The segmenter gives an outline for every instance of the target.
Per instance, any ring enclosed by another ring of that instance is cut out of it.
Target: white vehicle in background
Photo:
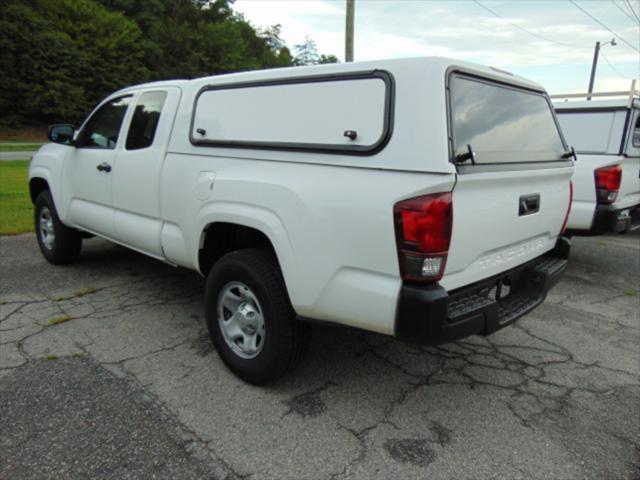
[[[567,143],[575,148],[577,155],[576,169],[573,179],[573,202],[567,227],[570,234],[583,235],[595,235],[607,232],[625,233],[640,227],[640,101],[634,80],[629,92],[592,93],[593,99],[587,100],[585,94],[552,95],[554,106]]]
[[[426,344],[446,343],[474,334],[490,335],[538,306],[566,268],[571,243],[562,235],[568,216],[573,161],[556,120],[550,100],[542,86],[499,70],[441,58],[419,58],[250,72],[132,86],[109,95],[77,131],[72,125],[51,126],[48,143],[34,157],[29,170],[29,187],[35,207],[36,234],[42,253],[52,263],[69,263],[79,257],[84,232],[98,235],[168,263],[196,270],[206,277],[205,310],[210,335],[223,361],[240,377],[255,384],[275,380],[300,361],[308,345],[310,320],[347,325]]]

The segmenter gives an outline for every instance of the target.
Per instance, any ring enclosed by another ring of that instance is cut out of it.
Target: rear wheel
[[[81,233],[74,229],[67,227],[59,219],[53,200],[49,191],[45,190],[38,195],[35,204],[35,228],[38,244],[43,255],[50,263],[57,264],[65,264],[70,263],[76,260],[80,254],[82,241]]]
[[[221,358],[230,370],[245,381],[256,384],[264,384],[276,380],[299,364],[308,348],[311,327],[297,320],[290,304],[280,269],[272,255],[262,250],[254,249],[244,249],[227,254],[215,264],[208,276],[205,303],[207,324],[211,338]]]

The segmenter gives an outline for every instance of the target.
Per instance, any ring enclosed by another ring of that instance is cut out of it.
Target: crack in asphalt
[[[153,401],[161,409],[163,414],[172,419],[176,424],[180,425],[181,430],[191,438],[184,441],[197,443],[205,449],[214,461],[222,465],[227,471],[227,475],[220,478],[223,480],[242,480],[249,477],[249,475],[244,475],[239,473],[234,470],[233,466],[228,464],[223,458],[219,457],[215,451],[211,446],[211,442],[204,439],[194,430],[185,424],[180,419],[166,403],[155,393],[145,385],[131,372],[125,368],[120,368],[120,372],[124,376],[131,382],[136,385],[148,395]],[[122,362],[119,364],[111,364],[121,366]]]
[[[284,404],[288,406],[288,410],[282,415],[281,419],[293,413],[297,414],[304,418],[313,418],[321,415],[327,411],[327,406],[322,400],[320,394],[331,386],[335,386],[337,384],[332,381],[328,381],[323,385],[309,391],[306,391],[283,401]]]
[[[401,343],[397,340],[364,333],[348,333],[357,343],[353,357],[356,362],[368,361],[386,368],[387,375],[395,373],[400,379],[397,389],[384,398],[379,410],[364,418],[357,428],[338,418],[334,411],[333,392],[348,390],[349,385],[339,378],[316,380],[310,377],[294,395],[288,389],[276,391],[276,419],[304,425],[317,419],[326,420],[333,429],[355,440],[353,451],[345,451],[344,460],[327,466],[326,478],[333,480],[349,478],[379,455],[412,468],[428,468],[438,461],[441,454],[462,438],[463,432],[427,415],[420,434],[407,431],[403,416],[407,406],[428,389],[440,386],[457,386],[467,390],[496,392],[496,400],[524,430],[538,434],[573,425],[576,395],[584,395],[605,402],[635,392],[640,383],[636,366],[610,365],[598,358],[591,359],[567,346],[566,338],[547,338],[531,327],[550,321],[536,313],[509,326],[512,334],[492,337],[474,337],[446,345],[431,347]],[[103,366],[114,369],[134,383],[183,429],[185,436],[205,451],[214,462],[222,466],[225,478],[260,478],[260,471],[247,472],[237,461],[219,453],[220,440],[210,438],[177,414],[173,405],[158,393],[153,379],[144,382],[133,368],[138,361],[165,353],[189,350],[194,358],[205,357],[214,351],[202,322],[201,309],[202,283],[183,273],[150,275],[95,288],[89,293],[61,298],[13,297],[0,303],[0,371],[10,371],[41,358],[48,347],[46,334],[65,339],[74,350]],[[165,345],[146,347],[133,354],[125,348],[120,352],[110,352],[107,359],[98,360],[99,343],[89,327],[99,325],[106,327],[124,317],[155,308],[164,313],[167,322],[188,322],[190,331],[177,338],[165,336]],[[615,317],[589,310],[587,323],[597,329],[619,328],[626,336],[637,339],[640,328],[633,313],[633,301],[628,296],[577,275],[567,275],[568,279],[599,290],[598,297],[585,303],[582,292],[572,292],[560,299],[551,299],[547,312],[574,311],[598,305],[615,307]],[[601,434],[640,451],[640,440],[635,436],[608,429]],[[183,371],[173,379],[179,385],[197,370],[191,362],[182,362]],[[47,321],[58,314],[71,316],[73,320],[50,326]],[[186,399],[181,407],[190,409],[197,405],[197,400]],[[532,472],[514,464],[513,469],[527,476]],[[640,469],[640,461],[637,456],[630,464]]]
[[[409,396],[422,387],[446,384],[463,385],[472,390],[483,386],[501,389],[511,394],[507,407],[525,428],[533,429],[538,419],[551,413],[560,414],[574,391],[601,394],[638,383],[634,373],[623,369],[607,367],[597,362],[580,362],[566,347],[535,334],[520,323],[512,326],[545,346],[497,343],[486,337],[483,344],[462,341],[444,346],[430,347],[407,345],[408,350],[435,358],[437,367],[429,375],[421,375],[384,355],[384,349],[396,340],[389,339],[382,343],[371,344],[359,355],[370,355],[409,378],[405,387],[386,405],[381,420],[358,431],[340,424],[337,426],[353,435],[361,444],[361,450],[342,472],[329,477],[337,478],[346,473],[348,468],[364,460],[366,451],[364,439],[368,433],[385,423],[400,429],[391,419],[395,410],[401,407]],[[73,322],[95,317],[104,318],[109,315],[152,305],[180,305],[193,303],[195,294],[185,296],[180,287],[171,295],[157,295],[160,299],[139,298],[133,286],[147,283],[137,279],[122,293],[117,286],[98,289],[90,294],[80,296],[77,305],[90,306],[91,312],[73,317]],[[570,386],[544,379],[546,366],[569,365],[574,369],[597,369],[629,377],[629,383],[605,388],[590,388],[583,386]],[[32,321],[37,329],[15,342],[19,352],[26,362],[35,360],[24,347],[26,342],[47,330],[59,326],[42,323],[43,319],[25,312],[26,307],[54,306],[62,315],[69,315],[75,296],[57,301],[46,299],[11,303],[18,307],[2,318],[2,323],[19,314]],[[332,381],[283,401],[289,407],[282,417],[295,413],[303,417],[315,417],[326,413],[327,407],[320,399],[320,393],[337,384]],[[201,341],[201,337],[189,339],[114,361],[101,361],[102,365],[123,366],[127,363]],[[491,371],[498,375],[506,369],[520,377],[506,384],[491,380]],[[531,383],[558,388],[557,394],[539,394]],[[405,444],[401,438],[396,443],[388,444],[386,449],[397,457]],[[113,306],[102,308],[90,303],[101,296],[108,296]],[[524,412],[518,406],[525,400],[534,402],[535,411]],[[539,354],[541,358],[536,360],[523,359],[522,352]],[[76,347],[86,355],[92,355],[85,345],[75,342]],[[165,290],[177,287],[180,279],[165,286]],[[26,327],[22,325],[8,329],[3,329],[1,333]],[[423,441],[429,443],[431,439],[415,439],[421,446]],[[484,377],[473,371],[474,367],[481,369]],[[22,364],[1,369],[17,369]],[[148,392],[148,386],[137,382]],[[556,357],[545,361],[548,354]],[[229,466],[234,475],[242,477]],[[188,431],[198,438],[193,430]],[[137,378],[128,372],[132,379]]]

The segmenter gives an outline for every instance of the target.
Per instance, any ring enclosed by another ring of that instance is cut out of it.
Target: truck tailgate
[[[623,169],[619,193],[615,203],[616,207],[624,208],[636,205],[640,203],[640,158],[636,157],[622,157],[622,161],[621,164]]]
[[[453,224],[451,242],[444,276],[440,283],[445,289],[450,290],[484,279],[515,267],[545,253],[553,248],[562,227],[570,199],[569,183],[574,167],[568,167],[498,172],[471,173],[459,174],[453,192]]]

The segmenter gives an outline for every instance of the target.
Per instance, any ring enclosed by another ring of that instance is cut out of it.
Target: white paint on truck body
[[[57,208],[64,223],[99,235],[175,265],[199,270],[199,253],[207,226],[224,221],[254,228],[265,234],[275,249],[293,307],[300,316],[344,324],[392,335],[401,285],[392,207],[399,201],[432,193],[453,191],[453,232],[445,274],[440,284],[450,291],[513,268],[552,249],[561,229],[569,199],[569,180],[574,169],[570,161],[512,168],[507,163],[496,170],[477,168],[460,173],[452,161],[449,118],[449,74],[456,70],[482,82],[524,92],[548,102],[545,91],[536,83],[489,68],[442,58],[419,58],[260,71],[134,86],[112,94],[95,109],[124,96],[131,96],[114,149],[103,151],[48,144],[33,159],[29,177],[43,176],[50,183]],[[167,92],[152,146],[141,150],[128,150],[124,140],[137,104],[144,92]],[[540,195],[540,210],[533,215],[519,216],[520,196],[533,193]],[[364,80],[358,75],[381,72],[393,79],[391,84],[375,76]],[[321,76],[327,80],[290,84],[289,80]],[[243,147],[241,142],[274,143],[263,148]],[[95,167],[108,160],[112,172],[100,171]],[[300,144],[320,146],[319,150],[299,150]],[[377,149],[372,152],[350,152],[352,147]],[[354,141],[344,135],[346,129],[358,132]],[[355,75],[356,80],[335,80],[342,75]],[[322,151],[322,145],[332,145],[335,151]],[[275,88],[273,81],[286,82]]]

